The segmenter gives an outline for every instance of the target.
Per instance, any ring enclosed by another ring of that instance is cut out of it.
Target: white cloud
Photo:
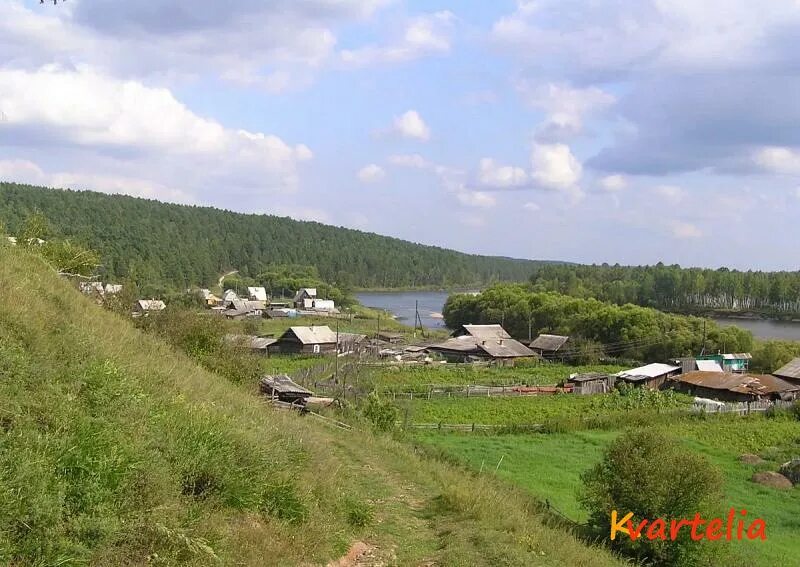
[[[389,163],[396,166],[423,169],[432,167],[432,164],[419,154],[395,154],[388,157]]]
[[[543,188],[566,191],[574,190],[582,175],[582,165],[572,153],[568,145],[562,144],[534,144],[531,156],[533,171],[532,176],[534,181]]]
[[[426,141],[430,138],[430,130],[428,126],[416,110],[408,110],[402,115],[395,117],[393,124],[393,131],[404,137]]]
[[[546,112],[546,118],[542,125],[538,128],[537,137],[544,141],[565,139],[581,133],[584,126],[584,116],[598,111],[612,105],[616,101],[615,97],[596,87],[574,88],[566,84],[550,83],[543,85],[533,84],[524,80],[518,87],[527,103]]]
[[[373,45],[351,50],[342,50],[339,55],[341,60],[346,66],[359,67],[377,64],[405,62],[434,54],[443,54],[448,53],[451,47],[451,36],[454,19],[454,15],[448,11],[441,11],[436,13],[422,15],[412,19],[406,26],[401,36],[394,43],[383,46],[377,46]]]
[[[385,170],[378,165],[373,163],[363,167],[356,174],[359,180],[363,183],[377,183],[385,178]]]
[[[785,147],[765,147],[755,152],[753,159],[757,165],[766,171],[772,173],[796,175],[794,174],[800,174],[800,151]]]
[[[494,196],[488,193],[479,191],[465,190],[457,191],[456,196],[459,202],[464,206],[480,208],[488,208],[496,206],[496,200]]]
[[[679,239],[694,239],[703,237],[703,232],[696,226],[690,223],[682,221],[675,221],[668,223],[673,237]]]
[[[479,166],[478,179],[480,184],[487,187],[500,188],[518,187],[528,182],[528,176],[523,168],[511,166],[500,166],[492,158],[484,158],[480,160]]]
[[[0,69],[0,110],[5,118],[0,123],[0,133],[24,154],[34,147],[40,155],[43,148],[53,154],[64,151],[72,152],[70,159],[81,161],[85,171],[103,171],[103,175],[131,179],[142,179],[153,186],[169,187],[188,192],[204,190],[216,183],[223,183],[230,191],[245,187],[251,192],[295,189],[298,182],[298,165],[312,157],[311,151],[303,144],[291,146],[275,135],[226,128],[217,121],[198,116],[175,98],[168,89],[150,87],[136,80],[117,80],[83,65],[72,71],[49,65],[36,71]]]
[[[600,180],[600,186],[606,191],[611,192],[615,192],[620,191],[627,186],[627,179],[623,175],[617,174],[606,176]]]
[[[664,199],[674,204],[677,204],[683,201],[686,195],[684,190],[678,186],[670,185],[661,185],[654,188],[654,191]]]

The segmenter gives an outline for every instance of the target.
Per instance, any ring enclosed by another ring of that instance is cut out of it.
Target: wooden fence
[[[472,397],[495,397],[551,395],[571,392],[571,388],[564,388],[553,385],[541,386],[530,386],[522,384],[516,385],[497,386],[469,385],[430,386],[426,391],[395,392],[393,391],[385,392],[385,396],[390,397],[394,400],[401,399],[422,399]]]
[[[529,430],[533,431],[541,429],[542,424],[517,424],[513,425],[481,424],[474,423],[470,424],[426,423],[415,423],[411,424],[406,424],[406,428],[426,430],[447,431],[476,432],[481,431],[493,431],[512,428],[515,430]]]
[[[747,414],[754,412],[763,412],[773,409],[787,409],[792,406],[793,402],[777,400],[759,400],[750,402],[725,402],[719,405],[715,404],[700,403],[696,402],[692,407],[692,411],[700,413],[726,413]]]

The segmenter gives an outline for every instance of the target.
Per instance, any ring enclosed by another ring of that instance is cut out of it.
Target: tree
[[[582,475],[584,485],[579,496],[582,504],[589,513],[589,524],[599,537],[608,538],[611,526],[611,514],[614,509],[621,517],[632,511],[634,526],[642,520],[693,518],[699,512],[704,518],[714,508],[721,492],[722,474],[703,458],[680,447],[676,442],[651,429],[623,434],[608,447],[601,462]],[[633,542],[626,534],[611,543],[621,552],[658,565],[696,565],[701,561],[709,542],[693,542],[689,529],[682,529],[674,541],[642,537]]]

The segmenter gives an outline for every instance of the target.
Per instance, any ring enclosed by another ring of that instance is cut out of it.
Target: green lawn
[[[725,480],[721,510],[726,512],[730,507],[747,510],[752,517],[761,517],[766,521],[768,539],[766,543],[746,541],[733,543],[735,556],[745,565],[798,565],[800,547],[800,487],[784,492],[754,484],[749,480],[756,467],[739,463],[738,456],[744,452],[753,452],[775,459],[758,468],[774,469],[791,454],[800,455],[800,422],[784,419],[765,419],[760,416],[750,418],[686,420],[658,428],[683,440],[687,447],[704,455],[723,472]],[[571,433],[512,435],[495,435],[421,432],[414,435],[414,439],[423,444],[437,448],[475,469],[491,475],[496,469],[499,477],[521,487],[542,500],[547,499],[558,509],[572,519],[582,522],[587,518],[577,499],[581,473],[600,460],[604,447],[621,432],[617,431],[582,431]]]

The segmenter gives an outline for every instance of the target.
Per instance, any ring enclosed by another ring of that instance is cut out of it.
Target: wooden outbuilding
[[[260,383],[260,391],[265,395],[272,399],[287,403],[304,405],[309,398],[313,396],[312,392],[300,386],[290,379],[288,375],[269,375],[261,378]]]
[[[544,358],[552,358],[556,357],[559,351],[566,345],[569,340],[568,336],[555,335],[549,334],[540,334],[536,339],[529,344],[529,348]]]
[[[791,383],[800,385],[800,358],[795,358],[779,369],[772,373],[773,375]]]
[[[625,382],[638,387],[646,387],[652,389],[660,389],[666,382],[668,378],[680,374],[681,368],[677,366],[659,363],[653,363],[644,366],[620,372],[615,375],[618,380]]]

